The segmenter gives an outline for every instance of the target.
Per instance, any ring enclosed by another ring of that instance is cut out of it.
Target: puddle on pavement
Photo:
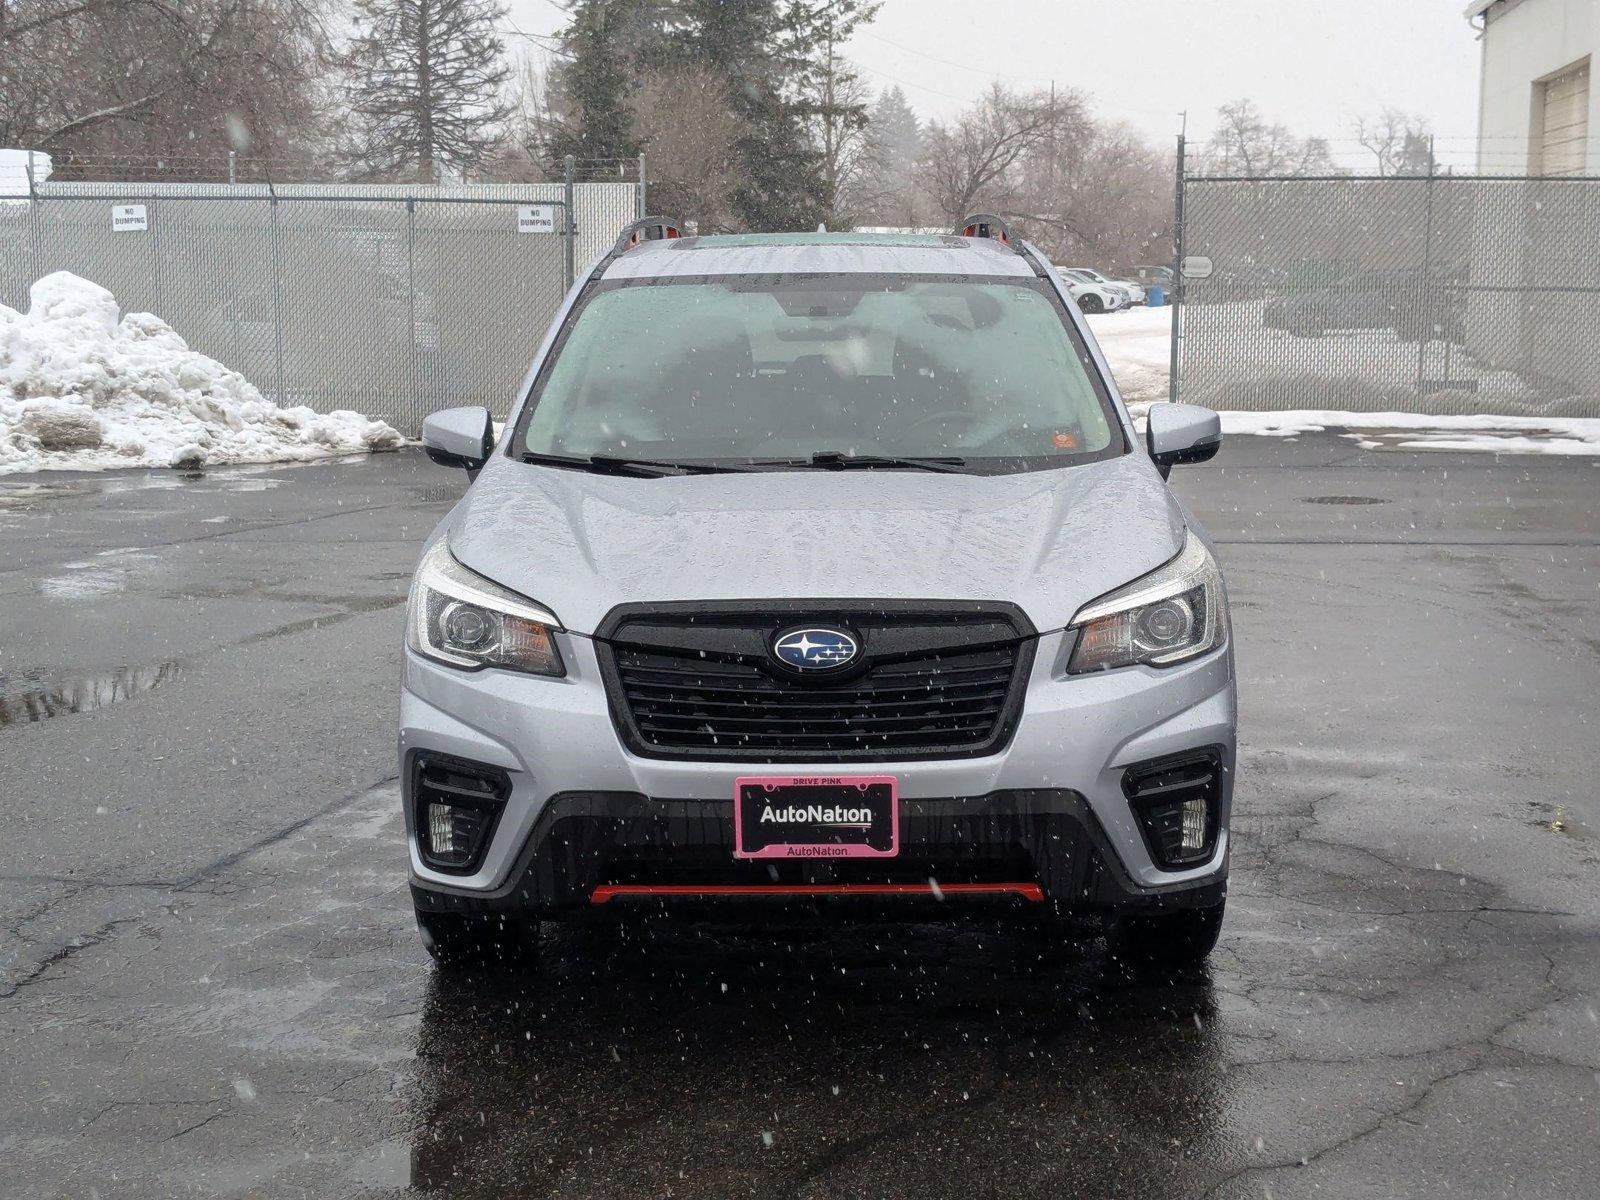
[[[15,508],[28,508],[43,500],[58,499],[88,494],[95,490],[94,486],[76,481],[65,481],[58,483],[16,483],[0,484],[0,509]]]
[[[96,598],[121,592],[126,589],[128,573],[125,567],[77,563],[67,564],[63,574],[47,577],[39,581],[39,591],[54,599],[79,600]]]
[[[53,717],[99,710],[148,692],[177,677],[181,669],[176,662],[169,661],[153,666],[123,667],[101,672],[76,673],[29,670],[14,674],[0,674],[0,728],[42,721]]]
[[[1359,506],[1376,505],[1390,503],[1387,499],[1378,497],[1359,495],[1327,495],[1303,498],[1302,502],[1307,504]]]
[[[137,547],[121,547],[96,552],[94,561],[78,561],[61,564],[58,574],[45,577],[39,581],[38,588],[44,594],[54,599],[77,600],[93,599],[126,591],[130,568],[134,565],[156,561],[159,555]]]
[[[1592,838],[1592,830],[1583,822],[1575,818],[1565,806],[1533,801],[1531,806],[1537,815],[1531,822],[1535,826],[1570,837],[1586,840]]]

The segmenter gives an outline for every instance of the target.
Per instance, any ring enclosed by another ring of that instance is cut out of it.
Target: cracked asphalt
[[[1235,438],[1212,466],[1179,470],[1176,485],[1219,541],[1231,584],[1240,669],[1241,739],[1229,921],[1208,970],[1181,979],[1131,979],[1112,970],[1093,937],[1062,946],[993,926],[653,926],[548,931],[538,968],[492,980],[452,982],[434,974],[411,926],[391,745],[401,612],[415,549],[463,484],[413,453],[302,467],[8,478],[0,482],[0,1188],[5,1196],[684,1196],[1573,1197],[1597,1195],[1600,1160],[1600,728],[1600,462],[1362,451],[1340,437],[1290,440]]]

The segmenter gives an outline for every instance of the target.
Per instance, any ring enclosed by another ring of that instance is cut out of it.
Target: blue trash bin
[[[1152,285],[1146,289],[1147,307],[1161,307],[1165,305],[1166,301],[1165,289],[1160,285]]]

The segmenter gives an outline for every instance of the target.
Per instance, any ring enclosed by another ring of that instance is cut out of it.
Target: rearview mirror
[[[494,447],[493,423],[489,409],[480,407],[462,407],[439,411],[425,418],[422,428],[422,444],[428,458],[439,465],[463,468],[473,475],[484,466]]]
[[[1149,454],[1165,479],[1174,465],[1201,463],[1213,458],[1220,447],[1222,435],[1219,416],[1213,411],[1197,405],[1169,403],[1152,404],[1147,416],[1147,445]]]

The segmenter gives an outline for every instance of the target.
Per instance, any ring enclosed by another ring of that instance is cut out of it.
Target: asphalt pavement
[[[1600,618],[1600,461],[1369,451],[1328,436],[1233,439],[1213,465],[1178,470],[1176,486],[1218,541],[1232,592],[1242,705],[1232,890],[1222,943],[1206,971],[1175,979],[1128,978],[1091,936],[1064,946],[991,925],[648,925],[548,931],[538,966],[497,979],[452,982],[434,973],[412,927],[392,748],[404,590],[420,543],[465,484],[412,452],[310,466],[0,478],[0,1196],[685,1196],[1572,1197],[1594,1195],[1600,1172]]]

